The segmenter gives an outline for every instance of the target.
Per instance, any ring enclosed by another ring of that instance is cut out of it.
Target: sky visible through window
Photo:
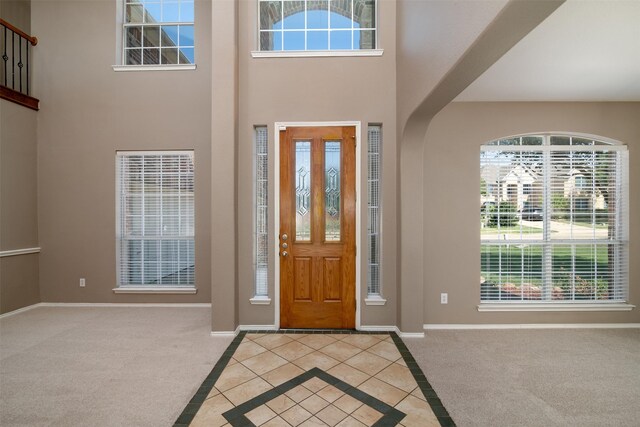
[[[315,10],[313,11],[307,11],[307,29],[320,31],[311,31],[307,32],[307,43],[306,50],[325,50],[329,49],[329,39],[331,40],[331,49],[352,49],[352,42],[351,38],[353,33],[353,46],[360,46],[360,33],[349,31],[328,31],[329,25],[329,14],[331,17],[331,28],[334,29],[352,30],[352,20],[337,13]],[[282,38],[284,33],[284,43],[283,50],[305,50],[305,14],[301,12],[288,17],[281,21],[274,23],[273,30],[294,30],[298,29],[302,31],[274,32],[274,46],[278,47],[282,45]],[[360,29],[359,23],[353,21],[353,29]]]

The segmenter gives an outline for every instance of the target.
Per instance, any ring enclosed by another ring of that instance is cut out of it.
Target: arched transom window
[[[626,146],[582,136],[555,134],[543,134],[511,137],[493,141],[481,147],[480,164],[481,278],[481,302],[486,303],[506,302],[549,303],[606,303],[626,301],[628,289],[628,154]]]
[[[259,0],[259,47],[261,51],[308,51],[376,49],[376,0]]]

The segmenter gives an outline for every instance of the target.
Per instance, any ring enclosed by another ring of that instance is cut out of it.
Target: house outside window
[[[377,0],[259,0],[259,51],[325,51],[348,50],[372,50],[377,48]]]
[[[625,302],[628,296],[628,154],[626,147],[583,137],[559,135],[530,135],[494,141],[481,147],[481,180],[494,185],[498,190],[480,197],[491,208],[481,212],[481,303],[505,302],[534,303],[596,303]],[[498,188],[508,183],[508,176],[522,175],[524,170],[533,181],[525,208],[515,212],[512,201],[520,196]],[[579,193],[576,189],[576,176],[580,177]]]
[[[150,152],[118,152],[116,156],[117,198],[117,241],[118,287],[157,288],[195,288],[194,219],[194,157],[192,151],[174,152]]]
[[[153,66],[166,65],[181,65],[194,64],[194,0],[124,0],[123,37],[123,64],[132,66],[147,65]]]

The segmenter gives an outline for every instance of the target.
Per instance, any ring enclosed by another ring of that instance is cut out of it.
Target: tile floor
[[[442,420],[449,416],[441,406],[440,421],[428,401],[425,395],[441,404],[436,396],[423,391],[428,383],[416,365],[410,370],[406,363],[415,364],[403,343],[398,342],[409,357],[403,357],[392,335],[385,333],[376,334],[300,333],[242,333],[231,346],[177,421],[176,425],[217,427],[224,426],[301,427],[314,426],[392,426],[419,427],[440,426]],[[425,382],[419,388],[417,380]],[[444,425],[454,425],[449,419]]]

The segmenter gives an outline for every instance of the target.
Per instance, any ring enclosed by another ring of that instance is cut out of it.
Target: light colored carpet
[[[582,426],[640,426],[640,329],[608,330],[563,329],[559,330],[486,330],[464,331],[427,331],[425,339],[403,339],[458,426]]]
[[[230,342],[232,338],[210,336],[210,308],[118,307],[79,308],[40,307],[0,320],[0,426],[171,426]]]

